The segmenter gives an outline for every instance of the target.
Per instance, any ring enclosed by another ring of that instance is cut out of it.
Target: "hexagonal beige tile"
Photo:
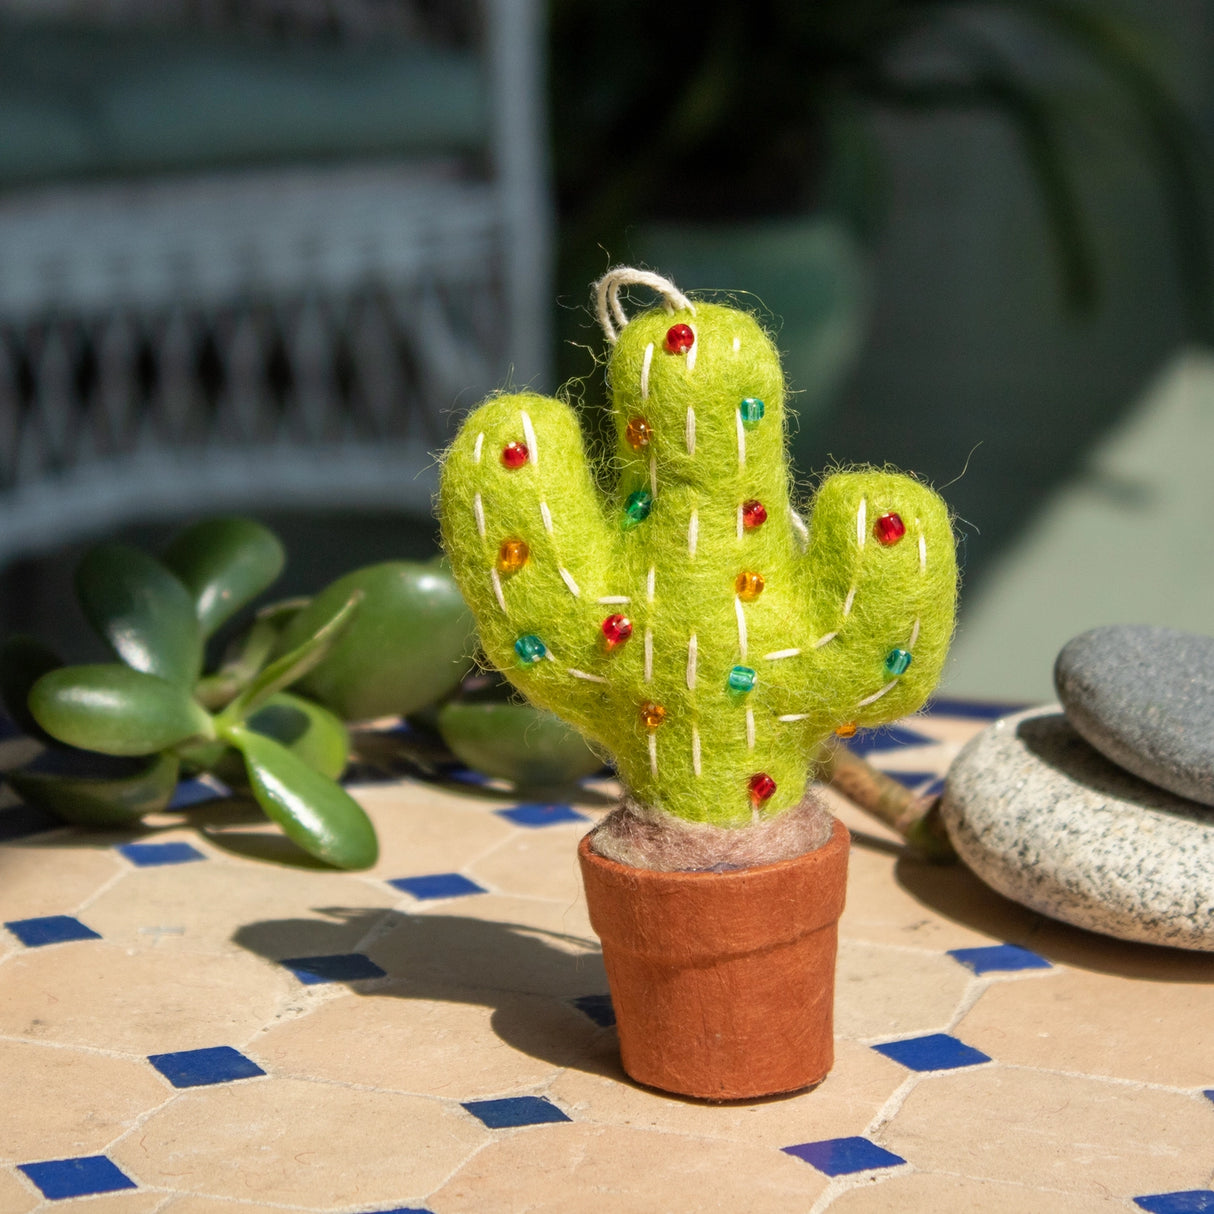
[[[997,1065],[924,1076],[877,1139],[921,1170],[1016,1183],[1029,1178],[1042,1188],[1098,1196],[1123,1196],[1200,1187],[1209,1171],[1209,1118],[1191,1095],[1103,1080]]]
[[[456,1106],[426,1098],[282,1078],[190,1090],[154,1115],[109,1151],[117,1164],[143,1183],[196,1194],[234,1197],[316,1209],[383,1204],[414,1205],[474,1154],[490,1134],[478,1121]]]
[[[837,1035],[861,1040],[910,1033],[942,1030],[952,1023],[973,976],[951,958],[943,954],[849,940],[840,943],[836,981],[835,1026]]]
[[[110,848],[72,845],[67,836],[56,836],[53,842],[0,845],[0,921],[56,914],[72,913],[88,899],[121,874],[125,866]]]
[[[578,1121],[653,1129],[778,1148],[815,1139],[861,1133],[906,1078],[906,1070],[868,1048],[845,1040],[837,1040],[835,1066],[826,1080],[815,1089],[800,1095],[752,1102],[717,1105],[669,1096],[636,1084],[627,1077],[620,1065],[617,1042],[611,1033],[596,1046],[584,1069],[568,1068],[548,1090],[552,1098]]]
[[[576,1009],[552,998],[498,993],[488,1005],[464,1000],[455,992],[447,1002],[411,998],[406,986],[389,986],[364,997],[331,1002],[290,1023],[273,1027],[250,1043],[250,1051],[277,1074],[324,1078],[378,1088],[466,1100],[532,1089],[554,1078],[559,1068],[579,1058],[602,1031]]]
[[[827,1208],[834,1214],[934,1214],[1039,1214],[1049,1210],[1064,1210],[1069,1214],[1112,1214],[1113,1210],[1126,1212],[1126,1203],[1118,1198],[1043,1191],[1037,1188],[985,1180],[920,1173],[904,1173],[871,1182],[861,1182],[835,1199]]]
[[[253,1202],[246,1202],[233,1199],[187,1195],[174,1198],[156,1214],[282,1214],[287,1207],[280,1205],[271,1206]]]
[[[1148,982],[1094,973],[1056,970],[1048,974],[993,984],[961,1021],[958,1032],[971,1044],[1004,1062],[1100,1076],[1109,1076],[1185,1088],[1214,1086],[1214,985]]]
[[[31,1183],[13,1169],[0,1167],[0,1208],[8,1214],[27,1214],[41,1202],[41,1196],[34,1188]]]
[[[542,830],[518,830],[515,834],[471,865],[469,871],[474,877],[507,894],[522,894],[572,904],[581,896],[582,887],[577,851],[578,843],[591,824],[587,823],[566,827],[553,827]]]
[[[619,1126],[560,1124],[504,1132],[427,1200],[436,1214],[526,1209],[529,1214],[617,1214],[626,1211],[660,1211],[664,1214],[698,1214],[715,1211],[779,1214],[808,1207],[826,1185],[826,1177],[803,1162],[764,1147]]]
[[[0,1035],[144,1054],[243,1042],[270,1018],[292,988],[288,972],[246,955],[201,957],[197,954],[154,952],[132,954],[101,941],[84,941],[35,949],[7,960],[0,989]]]
[[[302,870],[272,865],[242,865],[219,860],[150,868],[131,873],[88,906],[88,923],[108,940],[134,949],[152,945],[170,951],[239,952],[254,946],[261,956],[283,957],[351,951],[400,897],[393,889],[329,870]]]
[[[146,1062],[113,1057],[71,1047],[38,1045],[32,1042],[0,1041],[0,1070],[6,1089],[21,1096],[0,1101],[0,1158],[13,1162],[96,1154],[131,1125],[137,1117],[161,1105],[172,1091]]]
[[[606,992],[607,986],[598,945],[590,929],[583,902],[569,905],[546,901],[489,894],[460,900],[459,904],[403,916],[389,932],[368,946],[367,953],[393,977],[407,981],[424,998],[428,989],[473,988],[561,996]]]

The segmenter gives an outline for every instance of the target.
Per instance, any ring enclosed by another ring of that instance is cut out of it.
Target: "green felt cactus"
[[[791,808],[803,798],[817,744],[833,731],[884,723],[920,708],[938,679],[953,627],[956,571],[951,525],[943,500],[915,479],[883,470],[842,471],[827,477],[816,494],[808,527],[793,508],[785,449],[784,386],[777,352],[753,316],[729,307],[688,300],[663,278],[619,269],[599,283],[600,318],[612,344],[608,372],[617,441],[609,495],[598,489],[573,408],[559,400],[528,394],[492,398],[470,414],[444,462],[441,492],[442,527],[454,574],[477,619],[486,654],[530,700],[565,717],[613,757],[628,793],[640,803],[692,821],[739,827]],[[656,288],[666,305],[627,320],[618,300],[620,287],[639,282]]]

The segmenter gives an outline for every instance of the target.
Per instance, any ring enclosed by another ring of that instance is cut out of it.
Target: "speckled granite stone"
[[[1058,696],[1073,727],[1105,756],[1128,771],[1181,796],[1214,806],[1214,639],[1151,625],[1098,627],[1071,640],[1059,653],[1054,672]]]
[[[1214,810],[1147,784],[1108,761],[1077,734],[1056,704],[1001,719],[971,740],[951,766],[941,809],[948,833],[962,860],[995,890],[1035,910],[1077,926],[1124,939],[1214,952]]]

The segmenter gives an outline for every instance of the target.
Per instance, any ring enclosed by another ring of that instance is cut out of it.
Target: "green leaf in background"
[[[406,715],[451,692],[471,665],[474,629],[472,618],[450,574],[439,565],[393,561],[358,569],[328,586],[289,622],[279,643],[280,651],[297,645],[357,589],[365,593],[356,618],[319,665],[298,683],[298,689],[316,698],[345,720],[366,720],[389,715]]]
[[[445,704],[438,713],[437,724],[444,742],[462,763],[487,775],[503,778],[523,787],[569,784],[602,768],[603,761],[576,730],[551,713],[528,704],[492,702],[464,702],[457,700]]]
[[[269,818],[280,825],[289,838],[311,855],[342,869],[361,869],[374,864],[379,852],[373,825],[361,807],[339,785],[314,770],[278,742],[242,726],[231,725],[223,736],[242,752],[252,793]]]
[[[341,775],[347,764],[349,752],[349,736],[345,726],[336,716],[318,704],[286,692],[276,694],[263,706],[246,719],[247,728],[277,741],[314,770],[334,780]]]
[[[175,756],[164,753],[143,764],[127,764],[134,769],[124,774],[111,776],[46,772],[25,770],[8,773],[5,779],[23,799],[50,811],[72,824],[93,827],[119,827],[137,821],[145,814],[162,811],[170,802],[178,780],[179,762]]]
[[[117,663],[62,667],[41,677],[30,691],[29,708],[39,725],[55,738],[74,746],[111,755],[139,755],[155,753],[196,736],[209,737],[215,733],[212,718],[194,702],[186,688]]]
[[[84,557],[76,571],[76,589],[86,617],[122,661],[135,670],[183,685],[192,685],[200,673],[203,656],[203,640],[191,597],[182,582],[160,563],[136,549],[120,544],[105,544],[94,548]]]
[[[208,519],[187,528],[174,537],[162,557],[163,562],[181,581],[193,597],[198,620],[205,636],[210,636],[238,610],[271,585],[280,574],[285,562],[285,553],[278,538],[261,524],[246,518],[233,517]]]
[[[223,712],[222,724],[238,721],[267,701],[275,694],[295,682],[321,662],[349,625],[361,603],[362,591],[354,590],[329,613],[319,620],[314,630],[304,636],[295,646],[264,668]]]
[[[43,675],[64,665],[63,661],[52,649],[36,638],[25,635],[14,635],[6,640],[0,650],[0,697],[9,716],[24,734],[46,742],[56,742],[35,720],[28,706],[29,693],[33,686]]]

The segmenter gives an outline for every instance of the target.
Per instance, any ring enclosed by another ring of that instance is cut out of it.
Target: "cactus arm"
[[[554,708],[594,738],[600,734],[605,659],[600,626],[604,609],[597,599],[613,594],[620,569],[619,539],[608,527],[584,451],[581,432],[572,409],[561,401],[532,394],[492,398],[470,415],[445,460],[440,489],[442,532],[457,583],[477,618],[481,640],[488,658],[537,705]],[[544,646],[543,657],[527,662],[515,647],[523,637],[538,637]],[[504,465],[501,452],[511,442],[527,446],[527,459],[516,469]],[[521,543],[527,547],[522,567],[511,570],[502,545]]]

